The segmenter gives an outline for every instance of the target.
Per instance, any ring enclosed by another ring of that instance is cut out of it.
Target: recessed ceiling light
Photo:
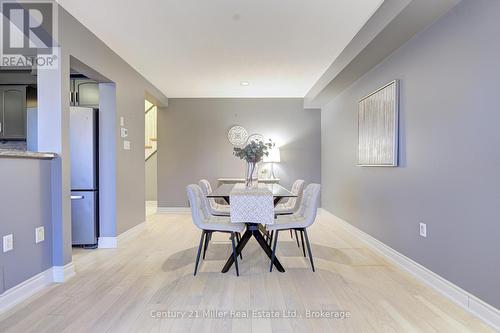
[[[242,86],[249,86],[249,82],[245,81],[241,81],[240,84]]]

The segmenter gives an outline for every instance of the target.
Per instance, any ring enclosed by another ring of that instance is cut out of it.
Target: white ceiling
[[[169,97],[303,97],[384,0],[141,0],[58,0],[60,4]],[[241,86],[240,81],[249,81],[249,86]]]

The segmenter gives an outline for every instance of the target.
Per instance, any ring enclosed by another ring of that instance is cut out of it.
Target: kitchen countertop
[[[0,149],[0,158],[15,158],[36,159],[43,159],[48,160],[53,159],[58,156],[56,155],[58,154],[47,152],[37,152],[18,150],[8,150]]]

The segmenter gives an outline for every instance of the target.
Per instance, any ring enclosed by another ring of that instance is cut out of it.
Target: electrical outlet
[[[122,127],[120,130],[121,137],[124,138],[128,137],[128,129]]]
[[[35,243],[37,244],[44,241],[44,228],[42,225],[41,227],[37,227],[35,230]]]
[[[421,222],[420,225],[420,236],[425,237],[423,238],[427,237],[427,229],[426,224]]]
[[[9,251],[13,250],[13,234],[8,234],[10,235],[3,236],[3,251],[4,253]]]
[[[128,150],[132,149],[130,147],[130,141],[125,140],[124,142],[123,140],[123,146],[124,150]]]

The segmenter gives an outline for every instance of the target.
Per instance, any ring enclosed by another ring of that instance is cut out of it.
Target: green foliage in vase
[[[257,163],[261,161],[263,157],[269,155],[269,150],[273,148],[275,144],[270,140],[266,143],[259,141],[257,142],[252,140],[252,141],[242,148],[236,147],[234,149],[233,154],[237,157],[248,162],[252,162]]]

